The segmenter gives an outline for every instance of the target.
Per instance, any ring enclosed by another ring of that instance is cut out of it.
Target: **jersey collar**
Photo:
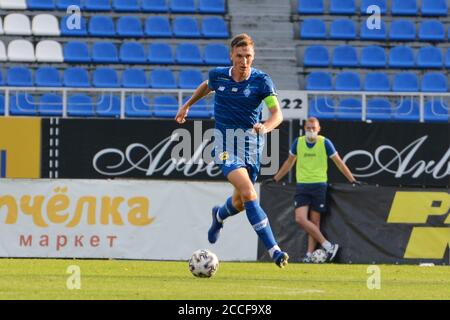
[[[230,67],[229,72],[229,76],[232,80],[233,79],[232,76],[232,71],[233,67],[234,66]],[[251,68],[251,71],[248,77],[244,80],[242,81],[246,81],[249,80],[253,71],[253,68]]]

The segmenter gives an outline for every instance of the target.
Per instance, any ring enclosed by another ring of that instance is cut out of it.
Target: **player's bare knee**
[[[247,188],[241,191],[241,198],[244,203],[249,201],[253,201],[257,199],[257,195],[255,190],[253,189],[255,188]]]

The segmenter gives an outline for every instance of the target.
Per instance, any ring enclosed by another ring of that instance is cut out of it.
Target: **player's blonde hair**
[[[238,47],[243,47],[250,46],[254,47],[254,42],[252,38],[247,34],[243,33],[236,36],[232,38],[230,45],[231,49]]]

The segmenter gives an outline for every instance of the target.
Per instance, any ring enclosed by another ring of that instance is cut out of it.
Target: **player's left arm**
[[[356,180],[351,172],[347,166],[343,161],[337,152],[335,154],[330,157],[339,170],[347,179],[350,183],[354,183],[357,181]]]
[[[265,103],[269,110],[270,114],[268,119],[263,123],[258,123],[254,125],[254,129],[258,132],[263,133],[267,133],[271,131],[280,125],[283,121],[283,117],[279,102],[276,95],[268,95],[264,100]]]

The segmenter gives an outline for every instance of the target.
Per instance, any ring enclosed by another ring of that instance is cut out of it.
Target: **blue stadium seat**
[[[142,11],[144,12],[161,13],[165,13],[169,12],[169,8],[167,2],[167,0],[142,0],[141,5]]]
[[[134,37],[139,38],[144,36],[141,21],[139,18],[131,16],[126,16],[124,17],[120,17],[117,22],[117,35],[121,37]]]
[[[216,44],[213,43],[206,45],[204,49],[204,58],[205,64],[209,65],[226,66],[230,65],[230,53],[228,47],[222,44]]]
[[[87,11],[111,11],[112,9],[111,5],[110,4],[110,0],[83,0],[85,1],[84,8]]]
[[[217,17],[211,17],[209,18],[203,18],[202,23],[202,33],[205,38],[222,38],[226,39],[229,38],[229,34],[227,26],[224,20],[224,19]]]
[[[320,19],[305,19],[301,25],[300,32],[300,38],[303,39],[326,39],[327,37],[326,27],[325,22]]]
[[[419,40],[422,41],[445,41],[445,29],[443,23],[437,20],[428,20],[422,22],[419,29]]]
[[[150,37],[156,37],[161,38],[172,37],[172,32],[169,20],[167,16],[153,16],[155,17],[150,17],[146,19],[145,28],[145,34]]]
[[[299,14],[323,14],[324,12],[324,1],[322,0],[298,0],[298,6],[297,10]]]
[[[127,97],[125,103],[125,117],[143,117],[145,118],[150,117],[153,115],[149,98],[140,94],[133,94]]]
[[[386,0],[361,0],[361,14],[367,14],[367,9],[371,6],[375,5],[379,7],[381,12],[379,12],[383,15],[387,13],[387,5]],[[372,14],[372,10],[369,14],[371,15]]]
[[[423,16],[447,16],[448,12],[448,8],[446,0],[422,0],[422,2],[421,11]]]
[[[4,86],[4,83],[3,74],[0,68],[0,86]]]
[[[63,105],[62,96],[58,94],[50,93],[45,93],[47,94],[42,94],[39,99],[38,106],[38,112],[40,116],[62,116],[63,114]]]
[[[200,38],[201,36],[199,29],[199,27],[196,19],[189,17],[175,17],[173,21],[173,33],[175,37],[182,38]]]
[[[79,117],[94,117],[95,115],[93,102],[91,97],[87,95],[83,94],[75,94],[68,97],[67,108],[67,112],[68,116]]]
[[[122,63],[139,64],[143,64],[147,62],[147,58],[143,45],[137,42],[126,42],[124,43],[123,43],[120,49],[120,60]]]
[[[69,16],[65,16],[60,19],[60,25],[61,35],[64,36],[86,36],[87,34],[86,19],[81,16],[79,20],[79,26],[76,24],[74,24],[74,19]],[[68,27],[67,22],[69,22],[69,26]]]
[[[330,14],[339,14],[350,15],[354,15],[356,10],[355,5],[355,0],[331,0],[330,7]]]
[[[31,10],[53,10],[55,9],[55,5],[54,0],[27,0],[27,8]]]
[[[112,93],[103,93],[95,103],[95,105],[96,115],[100,117],[119,118],[120,116],[120,98]]]
[[[177,45],[176,50],[176,61],[178,64],[191,65],[203,65],[204,63],[200,52],[200,48],[195,44],[191,43],[182,43]]]
[[[392,0],[391,9],[392,15],[398,15],[417,16],[418,14],[418,9],[417,0]]]
[[[86,43],[84,42],[76,41],[72,41],[66,43],[63,48],[64,57],[64,61],[67,62],[90,62],[91,60],[88,47]]]
[[[394,109],[393,118],[394,120],[399,121],[409,121],[418,122],[420,118],[419,104],[416,100],[409,98],[405,98],[407,99],[402,98],[397,104]]]
[[[358,73],[354,72],[340,72],[342,73],[338,73],[336,77],[335,90],[340,91],[360,91],[361,89],[361,81],[360,76]]]
[[[305,49],[304,58],[304,66],[307,67],[328,67],[329,65],[329,56],[328,49],[324,46],[319,45],[315,45],[313,46],[309,46]]]
[[[11,92],[10,94],[9,107],[9,111],[10,115],[25,116],[37,116],[37,107],[34,98],[31,94],[20,92]]]
[[[408,72],[401,72],[403,73],[399,73],[395,74],[394,79],[393,86],[392,88],[394,92],[418,92],[419,90],[419,83],[416,74]]]
[[[172,49],[169,44],[163,43],[153,43],[149,45],[148,50],[148,61],[152,64],[174,64],[175,62],[173,53]]]
[[[59,72],[56,68],[52,67],[41,67],[36,70],[35,75],[35,80],[36,86],[41,87],[60,87],[62,86],[62,82],[61,77]]]
[[[445,65],[447,69],[450,69],[450,47],[446,52]]]
[[[170,3],[170,9],[172,13],[196,13],[196,8],[195,1],[193,0],[171,0]]]
[[[389,79],[387,75],[387,74],[380,72],[373,72],[367,74],[365,79],[364,90],[365,91],[373,91],[386,92],[391,91],[391,88]]]
[[[197,70],[193,69],[187,69],[189,70],[184,70],[180,71],[179,76],[179,87],[182,89],[195,89],[203,82],[203,78],[201,72]]]
[[[344,98],[339,101],[339,105],[337,109],[337,118],[343,120],[361,120],[362,116],[362,104],[360,99],[354,98]]]
[[[24,87],[30,87],[34,85],[31,72],[29,68],[23,67],[12,67],[7,70],[6,84],[9,86]]]
[[[119,61],[118,52],[116,47],[113,43],[109,42],[96,42],[93,44],[92,51],[92,60],[93,62],[102,63],[118,63]]]
[[[225,0],[199,0],[199,11],[200,13],[211,14],[225,14],[226,12],[225,4]]]
[[[84,9],[84,7],[81,2],[83,2],[80,0],[55,0],[56,2],[56,7],[57,9],[66,11],[68,7],[72,6],[76,6],[80,8],[80,9]]]
[[[322,72],[314,71],[316,72],[312,72],[307,76],[306,81],[306,90],[319,91],[332,91],[333,89],[332,80],[331,75],[327,72]]]
[[[389,67],[394,68],[412,68],[415,66],[415,62],[413,49],[409,47],[405,46],[396,46],[390,50],[389,65]]]
[[[178,110],[178,102],[176,98],[172,96],[157,96],[154,100],[154,116],[157,118],[174,118]]]
[[[63,82],[64,86],[69,87],[81,87],[85,88],[90,87],[89,75],[86,69],[81,68],[77,67],[72,67],[74,68],[67,68],[64,73],[64,78]]]
[[[380,29],[369,29],[365,21],[361,23],[360,32],[360,39],[363,40],[380,40],[385,41],[387,38],[387,32],[386,25],[384,21],[380,21]]]
[[[165,69],[155,69],[150,72],[150,84],[152,88],[167,89],[176,89],[177,87],[176,83],[175,78],[171,70]]]
[[[447,103],[438,98],[431,98],[432,100],[431,101],[427,101],[424,106],[424,120],[427,122],[449,122],[449,108]]]
[[[89,25],[89,34],[90,36],[107,37],[115,37],[116,33],[113,20],[110,16],[93,16],[90,18]]]
[[[391,27],[389,36],[390,40],[403,41],[414,41],[416,38],[416,28],[413,22],[412,22],[408,20],[396,20],[391,23]]]
[[[331,24],[330,33],[330,39],[347,40],[355,40],[356,36],[356,32],[355,25],[353,21],[349,19],[336,19],[338,20],[334,20]]]
[[[127,88],[149,88],[150,86],[148,79],[144,70],[132,68],[132,69],[125,69],[122,75],[122,87]]]
[[[308,117],[315,117],[322,120],[332,119],[336,119],[336,110],[335,103],[332,98],[327,97],[323,97],[315,96],[314,98],[310,99],[308,109]]]
[[[346,45],[342,45],[342,46],[335,47],[333,52],[332,65],[335,67],[357,67],[358,65],[358,59],[356,50],[354,47]]]
[[[207,119],[212,118],[213,114],[212,110],[208,108],[205,99],[202,99],[192,106],[189,111],[188,116],[189,119]],[[183,104],[187,102],[190,97],[185,97],[183,100]],[[174,118],[178,109],[178,105],[175,111],[176,111],[172,118]],[[156,115],[156,111],[155,109],[155,113]]]
[[[140,12],[141,10],[140,5],[138,0],[112,0],[112,6],[115,11],[120,12]]]
[[[442,68],[443,66],[443,58],[442,54],[441,49],[436,47],[429,46],[427,47],[423,47],[419,49],[417,56],[417,66],[421,68]]]
[[[422,79],[422,92],[447,92],[448,90],[448,81],[446,75],[443,74],[439,72],[428,72],[430,73],[425,73]]]
[[[392,114],[393,110],[390,103],[388,99],[384,98],[372,98],[367,101],[366,118],[366,120],[379,121],[387,121],[392,119]]]
[[[4,96],[0,94],[0,115],[4,115],[5,113],[5,100]]]
[[[387,57],[386,59],[385,49],[379,46],[366,46],[368,47],[363,47],[361,51],[361,58],[360,63],[362,67],[375,68],[384,68],[386,67]]]
[[[118,88],[119,86],[119,82],[117,73],[114,69],[101,67],[100,68],[96,68],[93,73],[93,78],[92,83],[94,87],[103,88]]]

